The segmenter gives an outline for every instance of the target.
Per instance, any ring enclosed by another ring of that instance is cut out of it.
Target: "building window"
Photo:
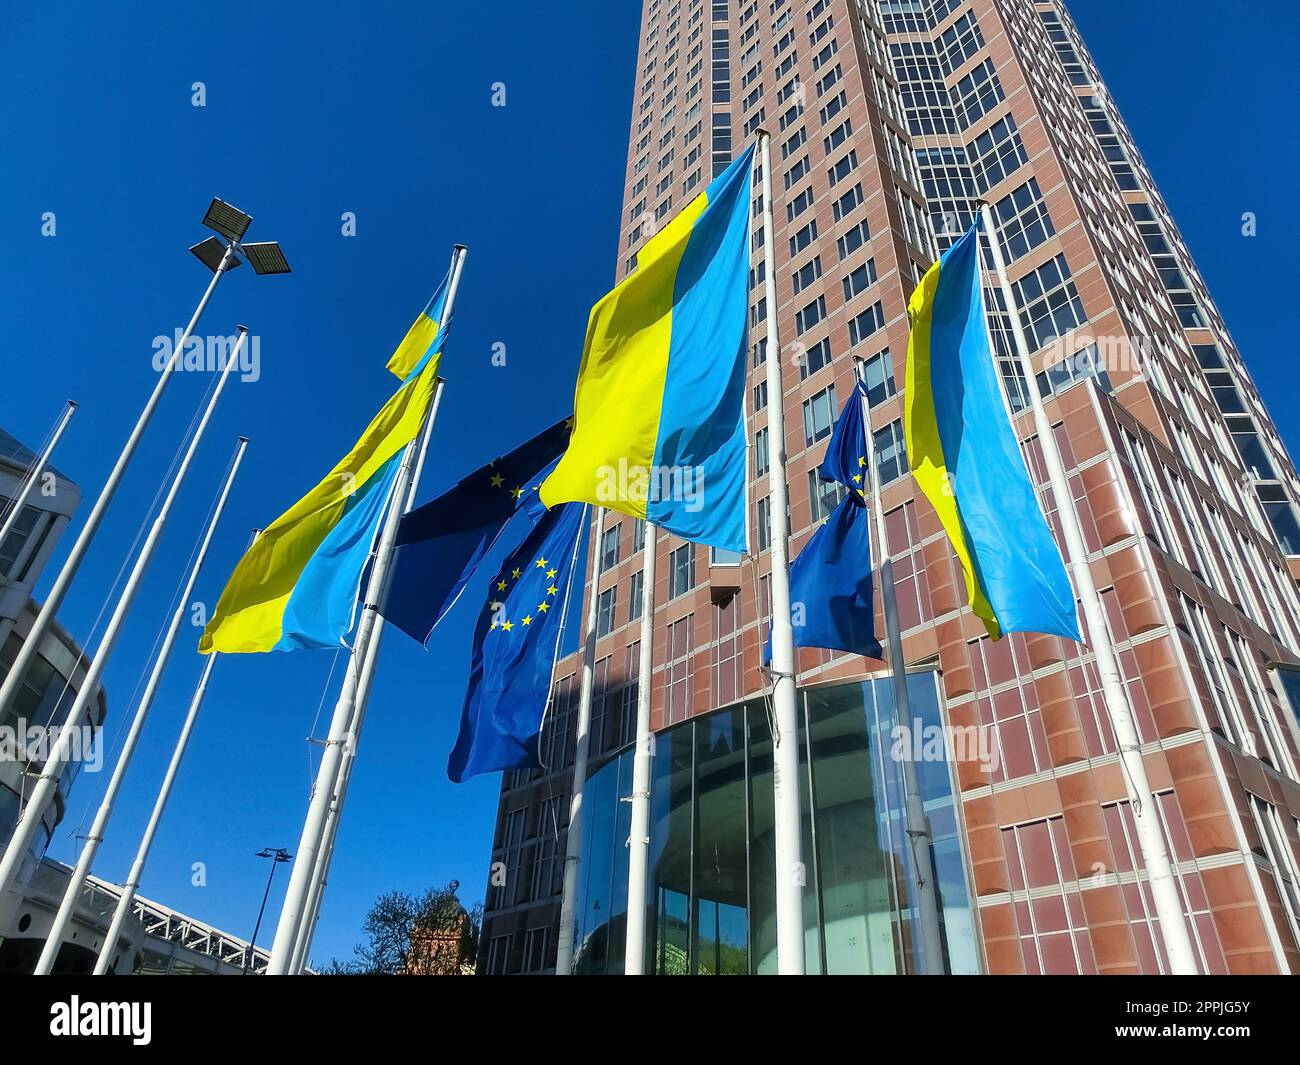
[[[740,594],[729,596],[725,601],[713,604],[713,634],[714,638],[712,699],[717,703],[724,704],[733,702],[744,694],[745,687],[743,679],[743,642],[739,634]]]
[[[1280,484],[1261,484],[1256,486],[1257,495],[1284,553],[1289,556],[1300,556],[1300,524],[1297,520],[1294,506]]]
[[[766,475],[769,469],[768,427],[764,427],[756,433],[754,444],[755,468],[755,477],[761,477]]]
[[[884,313],[882,303],[878,301],[870,307],[849,321],[849,332],[851,343],[855,345],[862,342],[884,326]]]
[[[886,485],[910,472],[904,439],[902,422],[897,420],[874,432],[874,452],[881,485]]]
[[[870,406],[875,407],[894,395],[896,391],[893,374],[892,362],[889,350],[886,349],[863,362],[864,381]]]
[[[834,386],[830,385],[803,403],[803,411],[806,446],[811,446],[818,441],[830,436],[833,429],[836,414]]]
[[[672,551],[669,558],[669,598],[673,599],[695,588],[695,556],[694,545],[686,544]]]
[[[845,488],[837,482],[823,480],[815,469],[807,473],[813,525],[819,524],[832,513],[845,494]]]
[[[510,934],[491,938],[488,945],[487,960],[487,969],[488,975],[507,975],[512,938]]]
[[[668,625],[668,660],[665,672],[665,714],[667,723],[675,723],[689,717],[692,689],[691,679],[693,642],[692,638],[693,614]]]
[[[984,133],[975,138],[968,148],[967,153],[981,192],[986,192],[1029,161],[1022,143],[1013,116],[1007,115],[996,122]]]
[[[9,578],[11,570],[33,532],[42,512],[33,506],[25,505],[17,518],[14,527],[0,547],[0,578]],[[0,515],[7,518],[12,508],[13,500],[4,496],[0,496]]]
[[[1012,284],[1021,310],[1021,320],[1032,350],[1037,350],[1084,323],[1086,319],[1081,301],[1064,256],[1057,256]]]
[[[638,553],[642,551],[645,545],[645,520],[641,518],[634,519],[632,541],[633,539],[633,552]]]
[[[845,301],[848,301],[865,291],[877,280],[877,274],[874,259],[869,259],[865,263],[855,269],[847,276],[842,279]]]
[[[637,570],[631,576],[629,595],[629,621],[634,621],[642,616],[644,601],[644,571]]]
[[[816,256],[794,273],[792,277],[793,291],[796,295],[815,282],[822,276],[822,264],[819,256]]]
[[[864,245],[870,238],[869,226],[863,221],[856,224],[837,240],[837,246],[840,260],[843,261]]]
[[[801,335],[824,319],[827,312],[825,297],[819,296],[795,314],[796,334]]]
[[[771,504],[770,497],[765,497],[757,502],[757,536],[760,551],[765,551],[769,549],[771,544]]]
[[[799,359],[801,379],[805,379],[831,363],[832,357],[829,338],[824,338],[807,348]]]
[[[710,566],[715,567],[737,567],[743,564],[744,557],[741,552],[710,547]]]
[[[618,564],[620,551],[620,541],[621,525],[617,525],[603,531],[601,545],[601,572],[607,570]]]
[[[617,586],[613,586],[599,593],[597,607],[597,636],[602,637],[612,632],[616,625]]]
[[[1053,236],[1055,231],[1043,200],[1037,180],[1033,178],[996,203],[993,209],[1002,250],[1007,263],[1012,263]]]
[[[526,930],[524,941],[524,972],[534,974],[543,972],[546,967],[546,954],[549,930],[548,926]]]
[[[1282,901],[1294,939],[1300,944],[1300,869],[1286,837],[1276,807],[1251,793],[1247,793],[1261,846],[1254,851],[1266,859],[1272,870],[1277,892]]]

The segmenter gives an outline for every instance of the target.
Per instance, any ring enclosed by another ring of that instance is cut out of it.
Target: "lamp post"
[[[190,249],[213,273],[213,277],[161,373],[88,518],[0,688],[0,719],[9,711],[78,570],[174,371],[180,364],[184,350],[221,277],[246,258],[258,275],[290,272],[278,243],[240,244],[253,218],[218,199],[212,200],[203,222],[227,241],[213,235]],[[14,887],[44,811],[53,800],[79,718],[99,679],[88,674],[83,697],[77,698],[60,724],[59,741],[31,792],[0,862],[0,899]],[[184,475],[184,463],[134,565],[131,576],[98,647],[91,669],[103,671],[117,634],[165,524],[165,515]],[[203,426],[192,437],[186,461],[191,457]]]
[[[250,968],[252,955],[256,948],[256,940],[264,914],[276,869],[279,864],[291,862],[293,856],[284,848],[265,848],[259,852],[255,856],[259,858],[268,858],[272,859],[268,880],[250,944],[250,949],[246,956],[245,969]]]

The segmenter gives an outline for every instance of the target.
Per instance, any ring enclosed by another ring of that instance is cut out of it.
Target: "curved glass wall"
[[[889,677],[801,690],[800,745],[804,860],[808,870],[804,920],[808,972],[834,974],[886,974],[918,971],[921,936],[913,934],[915,911],[913,860],[905,824],[902,753],[918,752],[917,779],[933,835],[947,971],[966,974],[979,971],[970,899],[954,808],[951,776],[943,745],[936,675],[927,671],[908,677],[914,723],[898,731]],[[736,975],[776,973],[776,950],[771,732],[765,703],[757,701],[718,710],[656,735],[652,781],[646,967],[662,975]],[[575,971],[582,973],[618,973],[623,968],[632,756],[630,748],[604,764],[587,782],[575,933]]]

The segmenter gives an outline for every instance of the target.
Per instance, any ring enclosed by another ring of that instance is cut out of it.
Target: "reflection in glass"
[[[808,881],[803,895],[808,972],[874,974],[915,972],[924,967],[913,952],[923,939],[913,931],[917,917],[914,862],[905,819],[904,776],[899,758],[908,752],[944,750],[932,737],[942,724],[936,674],[927,672],[909,675],[913,723],[896,723],[889,677],[801,690],[801,789],[804,857]],[[647,970],[658,974],[727,975],[776,973],[772,745],[766,705],[761,702],[724,708],[656,735],[652,779],[647,929]],[[632,751],[627,749],[591,774],[587,787],[575,933],[575,972],[618,973],[623,965]],[[969,890],[948,762],[941,757],[917,762],[915,777],[931,827],[947,970],[961,974],[980,971]]]

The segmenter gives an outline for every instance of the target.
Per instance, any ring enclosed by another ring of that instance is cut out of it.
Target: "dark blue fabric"
[[[791,616],[795,645],[838,650],[880,659],[883,652],[875,630],[869,511],[848,495],[806,544],[791,566]],[[771,661],[770,637],[764,652],[764,662]]]
[[[535,522],[542,512],[536,491],[546,471],[567,446],[572,420],[565,419],[457,483],[454,487],[404,517],[398,533],[390,579],[379,611],[386,620],[422,644],[427,642],[436,624],[453,604],[508,521],[521,509]]]
[[[448,762],[448,776],[456,784],[483,772],[539,766],[538,745],[549,695],[557,646],[563,625],[564,604],[576,564],[576,548],[585,527],[586,504],[565,503],[545,513],[520,548],[511,555],[488,587],[474,636],[471,670],[458,738]]]
[[[864,498],[870,458],[866,449],[865,429],[862,403],[866,402],[867,393],[863,382],[858,380],[849,400],[845,403],[833,431],[824,459],[817,472],[822,479],[837,482],[845,486],[860,500]]]

